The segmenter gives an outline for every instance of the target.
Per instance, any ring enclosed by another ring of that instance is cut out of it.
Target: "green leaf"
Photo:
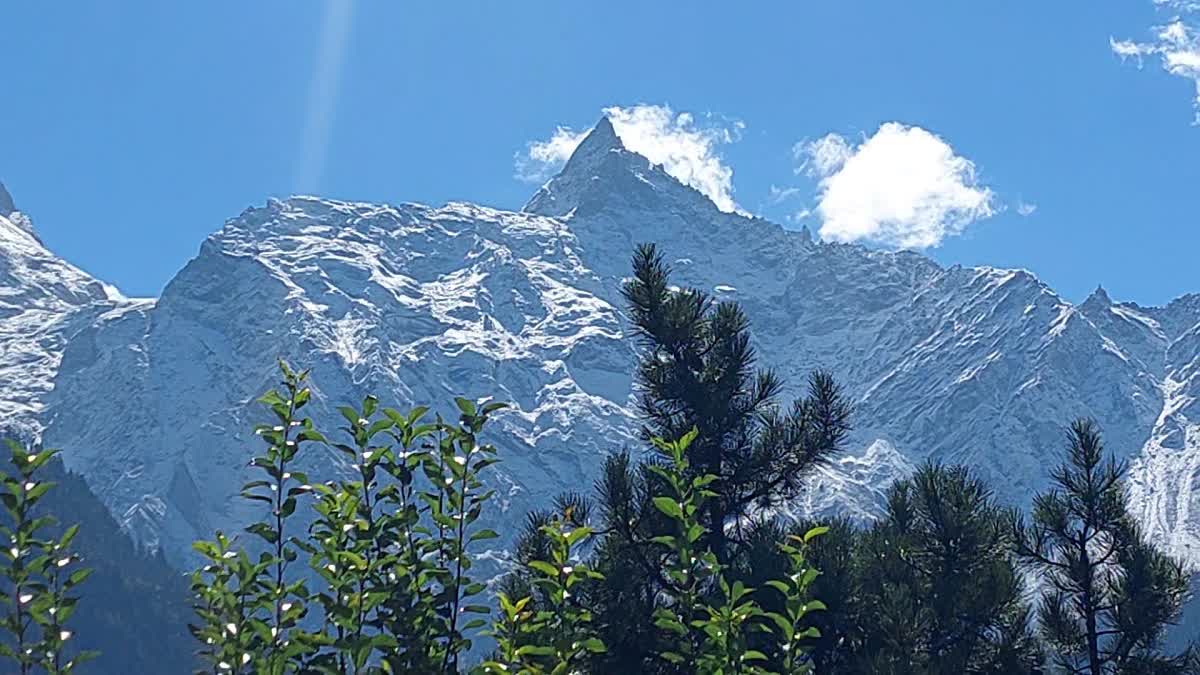
[[[272,544],[276,543],[278,536],[277,532],[266,523],[259,522],[251,525],[245,528],[247,532],[254,534]]]
[[[326,442],[325,436],[315,429],[305,429],[298,434],[296,440],[298,442],[317,442],[322,443]]]
[[[42,483],[37,483],[35,487],[27,492],[26,497],[27,501],[34,502],[38,501],[45,493],[56,484],[53,482],[40,482]]]
[[[595,637],[591,637],[584,640],[579,644],[586,650],[593,653],[602,653],[607,651],[606,647],[600,639]]]
[[[683,519],[683,512],[678,502],[672,498],[661,496],[652,499],[654,505],[659,511],[672,518],[679,519]]]
[[[794,632],[793,624],[785,617],[778,613],[773,612],[769,612],[765,615],[780,628],[781,634],[785,641],[790,641]]]
[[[376,410],[378,405],[378,399],[373,395],[368,395],[364,398],[363,405],[363,409],[364,417],[370,418]]]
[[[655,625],[660,628],[674,633],[678,635],[686,635],[687,631],[686,627],[675,618],[666,616],[661,616],[655,620]]]
[[[408,425],[412,426],[428,412],[428,406],[418,406],[410,410],[407,420]]]
[[[699,431],[697,427],[693,426],[686,434],[677,441],[677,445],[680,449],[685,451],[697,437],[699,435]]]
[[[767,580],[764,584],[775,589],[785,596],[789,596],[791,593],[791,589],[785,582],[778,580]]]
[[[490,529],[483,529],[473,533],[470,537],[468,541],[473,542],[493,539],[497,539],[500,535],[494,530]]]
[[[830,529],[828,526],[820,526],[809,529],[803,536],[803,540],[806,544],[814,538],[828,533]]]
[[[568,546],[573,546],[581,540],[591,535],[593,531],[591,527],[578,527],[573,530],[567,535],[566,542]]]
[[[549,563],[543,561],[535,560],[528,563],[529,567],[538,571],[549,577],[556,578],[560,575],[560,569]]]
[[[81,583],[85,580],[92,574],[92,570],[87,568],[77,570],[70,575],[64,585],[67,587],[73,587]]]
[[[684,662],[685,658],[677,653],[671,652],[663,652],[660,656],[665,660],[673,664],[679,664]]]
[[[386,429],[391,428],[394,424],[392,420],[388,419],[383,419],[378,421],[377,421],[370,426],[367,431],[367,436],[372,437]]]
[[[354,408],[347,406],[339,406],[337,409],[351,426],[356,426],[360,417],[359,413]]]
[[[460,397],[456,397],[455,402],[460,411],[466,416],[471,417],[475,416],[477,409],[475,403],[468,399]]]
[[[74,524],[68,528],[60,538],[58,542],[59,548],[63,550],[67,549],[79,531],[80,525],[78,524]]]

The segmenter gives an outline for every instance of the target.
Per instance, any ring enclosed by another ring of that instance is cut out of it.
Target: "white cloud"
[[[856,145],[837,134],[830,134],[815,141],[799,143],[794,149],[797,157],[805,162],[801,169],[819,180],[816,214],[822,219],[820,234],[825,239],[845,242],[868,241],[899,248],[925,248],[938,246],[946,237],[960,234],[970,223],[992,216],[996,211],[992,190],[978,183],[973,162],[957,155],[945,141],[922,128],[891,122],[882,125],[875,134]]]
[[[625,147],[662,166],[667,173],[709,197],[721,211],[731,212],[739,210],[733,198],[732,169],[725,165],[718,153],[719,146],[737,141],[745,126],[741,121],[715,120],[712,115],[706,115],[701,123],[690,113],[676,113],[668,106],[642,104],[628,107],[612,106],[603,110]],[[550,139],[528,143],[525,153],[518,153],[515,160],[517,178],[531,182],[542,182],[559,170],[588,132],[577,132],[565,127],[558,127]]]
[[[815,141],[803,141],[796,143],[793,147],[793,156],[802,164],[794,171],[820,177],[836,173],[855,152],[847,141],[840,135],[831,133]]]
[[[644,156],[653,163],[662,165],[667,173],[709,197],[721,211],[732,212],[738,209],[732,197],[732,169],[724,164],[717,153],[717,146],[737,141],[745,124],[734,122],[732,126],[697,125],[693,116],[688,113],[675,114],[668,106],[639,105],[627,108],[611,107],[604,110],[624,145],[630,150]]]
[[[768,200],[770,204],[778,204],[782,202],[787,201],[797,196],[801,193],[801,188],[793,186],[787,187],[781,187],[771,183],[768,190]]]
[[[1183,12],[1189,12],[1200,11],[1200,1],[1196,0],[1153,0],[1154,4],[1159,6],[1168,8]]]
[[[1149,42],[1110,39],[1111,50],[1123,59],[1135,58],[1140,69],[1146,57],[1158,56],[1164,70],[1173,75],[1191,80],[1196,87],[1193,101],[1196,111],[1194,122],[1200,125],[1200,28],[1181,17],[1176,17],[1171,22],[1154,28],[1154,39]],[[1155,0],[1155,4],[1181,12],[1191,12],[1200,11],[1200,3],[1193,0]]]
[[[525,182],[540,183],[545,181],[560,169],[590,131],[575,132],[566,127],[559,126],[548,140],[529,142],[525,153],[517,153],[514,159],[517,178]]]
[[[1022,201],[1018,201],[1016,208],[1017,213],[1023,217],[1031,216],[1038,208],[1036,204],[1034,204]]]
[[[798,223],[809,219],[814,215],[810,208],[805,207],[787,217],[790,222]]]

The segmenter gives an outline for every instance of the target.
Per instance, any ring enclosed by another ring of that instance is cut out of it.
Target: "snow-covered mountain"
[[[1192,511],[1199,460],[1200,296],[1187,296],[1159,309],[1112,302],[1100,289],[1081,305],[1071,305],[1026,271],[940,266],[917,254],[822,243],[764,220],[721,212],[706,198],[623,146],[607,120],[601,120],[563,169],[517,213],[455,203],[438,208],[414,204],[380,205],[297,197],[249,209],[211,236],[155,302],[125,300],[53,257],[15,226],[0,244],[6,261],[23,245],[79,275],[62,282],[75,304],[62,299],[39,319],[56,338],[41,345],[35,368],[8,358],[10,335],[21,335],[20,325],[4,323],[3,382],[23,381],[24,389],[5,388],[0,405],[36,425],[140,540],[162,545],[170,558],[182,562],[191,541],[218,528],[233,530],[249,515],[234,493],[247,476],[246,460],[260,448],[249,430],[261,414],[252,400],[274,381],[277,356],[313,369],[315,417],[336,429],[335,406],[373,392],[392,405],[446,404],[453,395],[494,396],[514,403],[514,410],[497,419],[492,438],[506,460],[496,468],[501,528],[518,522],[528,509],[564,489],[587,490],[604,454],[634,443],[630,377],[634,358],[618,291],[635,244],[653,240],[673,262],[677,281],[744,304],[764,363],[779,369],[798,394],[811,367],[830,368],[858,402],[852,452],[813,479],[813,488],[794,510],[871,517],[886,484],[927,457],[969,464],[985,475],[1003,498],[1020,504],[1045,483],[1047,468],[1059,459],[1068,420],[1086,414],[1102,423],[1109,447],[1134,465],[1129,486],[1138,514],[1165,546],[1199,564],[1200,507]],[[26,294],[5,299],[7,312],[31,313],[24,277],[9,274],[0,285]],[[332,454],[312,450],[307,460],[318,473],[341,469]]]
[[[39,239],[28,216],[17,209],[4,185],[0,183],[0,388],[0,426],[6,433],[25,439],[34,439],[41,435],[47,397],[59,368],[65,346],[72,337],[89,325],[105,322],[140,301],[126,299],[113,287],[102,283],[51,253]]]

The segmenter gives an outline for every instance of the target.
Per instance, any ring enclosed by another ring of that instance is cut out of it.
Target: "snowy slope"
[[[131,313],[81,336],[67,348],[51,407],[81,411],[52,423],[47,440],[67,449],[67,462],[82,471],[140,540],[163,543],[169,555],[180,555],[196,537],[247,518],[243,503],[229,498],[248,477],[245,464],[259,443],[248,431],[260,412],[251,401],[275,381],[274,359],[281,357],[313,368],[317,416],[336,429],[334,407],[372,392],[395,405],[450,404],[452,395],[495,395],[519,407],[497,423],[506,461],[496,473],[501,504],[515,520],[539,500],[591,473],[603,452],[623,441],[627,420],[622,407],[629,383],[619,375],[633,357],[621,337],[616,309],[595,293],[601,285],[575,253],[576,240],[562,221],[459,204],[436,209],[413,205],[388,207],[297,198],[248,211],[207,240],[198,256],[171,282],[152,310]],[[317,452],[307,459],[315,476],[339,469],[333,455]],[[96,397],[118,388],[122,395]]]
[[[113,288],[96,280],[48,251],[35,233],[31,220],[16,208],[7,190],[0,183],[0,388],[0,429],[24,439],[35,439],[40,435],[46,398],[58,369],[64,347],[71,337],[88,325],[104,321],[106,316],[136,302],[125,299]]]
[[[140,540],[159,544],[178,562],[192,539],[216,528],[233,529],[249,515],[233,496],[258,445],[247,431],[259,415],[252,399],[274,381],[273,362],[278,355],[313,369],[317,416],[336,429],[332,407],[372,391],[394,405],[447,404],[451,395],[494,395],[516,406],[498,422],[495,439],[505,460],[495,477],[504,509],[497,524],[510,530],[527,509],[563,489],[587,490],[605,453],[633,444],[630,374],[635,354],[627,339],[619,291],[634,245],[655,240],[673,263],[678,281],[742,302],[750,315],[761,357],[797,387],[812,367],[831,368],[858,402],[853,451],[815,478],[813,489],[793,511],[871,517],[886,484],[926,458],[968,463],[984,474],[1003,498],[1020,504],[1045,483],[1045,469],[1059,457],[1066,421],[1087,414],[1103,424],[1110,448],[1133,463],[1131,490],[1140,517],[1169,547],[1199,563],[1200,503],[1193,509],[1200,437],[1196,371],[1200,352],[1200,299],[1190,296],[1158,309],[1115,303],[1101,291],[1075,307],[1025,271],[940,266],[919,255],[816,242],[807,233],[716,209],[708,199],[624,147],[603,119],[563,169],[516,214],[472,205],[375,205],[298,197],[247,210],[211,236],[155,303],[125,303],[82,325],[62,350],[53,390],[30,393],[46,435]],[[339,470],[334,457],[315,451],[306,460],[318,471]]]

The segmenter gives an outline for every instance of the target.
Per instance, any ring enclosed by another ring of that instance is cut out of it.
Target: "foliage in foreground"
[[[484,626],[489,607],[478,600],[485,586],[471,577],[470,544],[499,536],[475,525],[493,491],[484,489],[479,475],[497,461],[495,449],[476,440],[489,419],[503,405],[458,399],[459,422],[427,421],[423,407],[406,413],[380,406],[368,396],[359,408],[341,407],[347,443],[329,443],[302,412],[312,395],[305,383],[307,375],[282,364],[283,390],[268,392],[261,400],[271,411],[276,422],[256,429],[268,447],[251,462],[264,476],[245,485],[242,497],[263,503],[269,518],[246,529],[259,540],[256,549],[238,546],[224,534],[195,546],[208,563],[193,575],[198,621],[192,632],[205,644],[203,655],[216,672],[244,673],[331,672],[458,672],[460,655],[471,647],[470,633]],[[314,483],[299,468],[302,448],[325,444],[344,455],[357,475],[338,481]],[[307,532],[292,524],[303,500],[316,514]],[[293,569],[302,561],[307,570]]]
[[[670,286],[668,269],[653,247],[642,247],[625,293],[645,354],[636,373],[648,455],[638,463],[626,452],[608,459],[596,489],[597,526],[592,525],[593,500],[568,492],[549,509],[532,513],[515,546],[516,570],[500,583],[493,612],[483,583],[472,577],[472,545],[500,535],[477,524],[493,494],[484,480],[498,453],[478,438],[501,404],[455,399],[457,421],[450,422],[422,407],[401,413],[368,396],[356,407],[342,407],[342,437],[331,442],[303,412],[312,397],[303,373],[282,364],[283,386],[260,399],[275,420],[256,429],[266,448],[250,463],[261,476],[243,486],[242,497],[260,506],[264,518],[233,537],[220,532],[195,547],[206,563],[191,576],[201,657],[211,673],[548,673],[623,672],[759,674],[772,673],[1086,673],[1093,675],[1198,673],[1194,653],[1164,654],[1162,632],[1179,614],[1187,579],[1179,563],[1155,550],[1130,519],[1120,487],[1125,467],[1107,458],[1094,424],[1075,422],[1065,463],[1052,473],[1056,488],[1036,498],[1030,518],[997,506],[988,488],[965,468],[930,463],[890,488],[883,518],[865,529],[837,520],[829,526],[786,526],[765,514],[801,491],[804,475],[841,449],[850,409],[829,375],[814,373],[807,395],[784,414],[775,403],[783,384],[769,371],[757,370],[745,317],[735,303],[712,304],[704,293]],[[15,475],[2,480],[12,548],[0,560],[9,610],[0,620],[8,639],[0,650],[22,672],[70,672],[91,655],[69,648],[76,587],[88,574],[68,550],[79,528],[56,532],[36,507],[51,485],[34,475],[54,454],[12,446]],[[314,482],[301,468],[310,452],[335,452],[351,470],[337,480]],[[482,631],[495,638],[496,649],[478,665],[466,662],[474,640]],[[1021,566],[1043,584],[1036,615],[1026,601]]]
[[[995,504],[987,487],[965,468],[928,464],[890,489],[884,516],[865,529],[843,521],[833,521],[830,535],[809,546],[809,557],[825,572],[814,580],[814,592],[829,608],[812,619],[823,635],[807,644],[818,673],[951,674],[1073,673],[1091,675],[1179,675],[1200,673],[1195,652],[1169,653],[1164,646],[1164,631],[1178,619],[1187,583],[1179,562],[1156,550],[1130,521],[1120,483],[1123,467],[1105,455],[1096,426],[1079,420],[1072,425],[1064,463],[1052,472],[1055,488],[1036,497],[1030,517]],[[1036,606],[1031,607],[1022,572],[1039,584]]]
[[[632,259],[633,274],[622,289],[641,354],[634,376],[645,451],[626,451],[608,457],[592,495],[564,494],[557,501],[576,505],[579,512],[595,513],[596,536],[585,543],[590,566],[603,575],[580,596],[608,650],[589,659],[588,672],[676,673],[695,668],[687,659],[699,653],[679,643],[681,636],[660,619],[670,610],[691,634],[688,622],[708,617],[706,607],[730,609],[731,614],[708,618],[729,623],[747,634],[721,637],[751,653],[748,665],[779,671],[804,659],[792,653],[789,660],[779,636],[763,627],[778,625],[766,615],[745,619],[734,612],[786,613],[786,601],[766,583],[791,577],[790,556],[777,545],[786,538],[780,525],[766,516],[773,508],[796,497],[809,474],[839,451],[849,429],[849,404],[828,373],[813,372],[806,395],[786,407],[781,403],[784,383],[774,372],[759,367],[746,315],[736,302],[718,302],[699,289],[674,287],[671,269],[653,245],[639,247]],[[520,563],[541,554],[539,529],[552,512],[533,513],[513,552]],[[678,515],[665,502],[686,498],[696,503],[686,537],[679,532]],[[702,554],[712,566],[682,585],[668,572],[683,573],[678,565],[698,565]],[[503,583],[517,589],[528,585],[528,574],[519,568]],[[690,436],[683,465],[676,464],[672,443]],[[680,542],[691,549],[681,556],[675,548]],[[678,473],[677,485],[663,471]],[[674,664],[663,654],[681,654]]]
[[[186,627],[190,615],[187,584],[160,554],[151,554],[139,549],[82,477],[67,470],[57,452],[31,475],[36,484],[54,486],[27,504],[26,523],[45,518],[37,538],[61,543],[64,536],[74,531],[68,550],[81,564],[84,560],[92,572],[85,585],[86,600],[71,604],[71,610],[55,613],[68,632],[67,649],[58,652],[64,666],[63,656],[84,653],[91,657],[79,672],[96,673],[189,672],[194,664],[194,642]],[[0,672],[20,672],[18,643],[22,641],[5,623],[0,629],[0,641],[14,652],[12,656],[0,658]],[[0,576],[0,593],[10,604],[14,596],[8,574]],[[5,445],[12,469],[2,472],[17,481],[22,472],[11,461],[11,446]],[[0,512],[0,523],[12,529],[14,514],[6,509]],[[41,449],[22,447],[21,456],[40,455]],[[25,637],[30,639],[41,627],[30,624]],[[70,562],[64,569],[79,570],[82,565]],[[41,665],[31,664],[35,672],[45,672]],[[2,562],[11,567],[15,560],[9,559]],[[2,489],[11,493],[13,483]]]
[[[303,412],[311,396],[304,374],[281,364],[284,387],[261,398],[276,420],[257,429],[267,449],[251,462],[264,476],[245,485],[242,497],[263,504],[267,518],[245,529],[254,539],[253,549],[219,532],[214,540],[195,544],[206,564],[192,576],[198,620],[191,630],[203,644],[202,655],[215,673],[453,673],[468,667],[461,660],[493,611],[481,598],[485,586],[471,577],[470,545],[499,535],[476,526],[491,495],[480,477],[498,459],[494,448],[477,440],[488,420],[503,405],[456,399],[460,419],[452,425],[420,408],[403,414],[367,397],[359,408],[343,407],[345,443],[330,443]],[[789,660],[787,671],[769,671],[756,664],[766,657],[751,646],[751,633],[776,633],[799,654],[800,639],[813,633],[801,625],[805,614],[821,606],[802,597],[815,574],[804,566],[799,547],[788,548],[799,568],[773,591],[784,595],[787,614],[768,614],[749,598],[752,591],[739,581],[727,583],[712,551],[703,546],[705,529],[698,520],[714,477],[692,477],[685,453],[697,434],[693,431],[677,442],[655,442],[674,462],[655,469],[667,489],[653,501],[664,517],[675,520],[677,532],[658,541],[674,562],[669,599],[677,614],[661,611],[655,618],[663,629],[677,634],[676,646],[660,655],[671,663],[695,662],[701,673],[805,672],[800,659]],[[539,526],[538,556],[523,561],[529,576],[523,594],[498,594],[499,613],[489,625],[498,649],[475,670],[492,673],[575,673],[587,669],[591,658],[607,650],[593,628],[593,613],[580,601],[603,575],[579,558],[594,533],[571,504],[564,502],[562,512]],[[325,445],[346,456],[356,474],[347,480],[315,483],[299,469],[301,453]],[[303,503],[316,514],[306,530],[293,523]]]
[[[149,672],[188,673],[195,666],[194,641],[186,628],[191,615],[187,578],[169,564],[161,552],[149,553],[132,540],[106,506],[91,490],[83,477],[72,472],[56,457],[41,469],[42,479],[55,481],[56,485],[38,505],[37,513],[54,516],[60,523],[47,531],[59,536],[72,524],[80,528],[71,546],[93,571],[83,589],[85,597],[76,607],[73,629],[78,649],[100,651],[80,672],[102,674],[144,673]]]
[[[1039,630],[1064,672],[1169,674],[1196,672],[1192,653],[1166,654],[1160,649],[1165,628],[1179,616],[1189,581],[1181,563],[1156,549],[1129,514],[1121,482],[1127,467],[1106,454],[1098,428],[1089,420],[1078,420],[1070,428],[1065,461],[1051,472],[1054,488],[1035,497],[1030,519],[1014,514],[1016,548],[1019,559],[1047,583],[1038,605]]]
[[[74,672],[79,665],[93,658],[95,653],[71,649],[73,632],[70,626],[79,598],[76,590],[91,573],[90,569],[79,565],[80,559],[70,548],[78,532],[78,525],[69,526],[61,535],[52,536],[46,532],[56,524],[54,517],[38,514],[38,506],[55,484],[40,479],[40,470],[57,454],[56,450],[30,450],[11,440],[7,442],[10,462],[16,472],[0,474],[0,497],[6,516],[0,530],[8,545],[0,557],[0,582],[3,586],[6,611],[0,621],[9,639],[0,644],[0,654],[22,675],[37,671],[55,674]]]
[[[766,612],[752,596],[756,591],[739,580],[729,581],[726,570],[713,551],[696,547],[705,534],[699,518],[707,501],[719,496],[709,488],[718,478],[712,474],[693,475],[686,453],[697,432],[693,430],[675,443],[654,439],[655,446],[670,459],[670,463],[649,467],[669,488],[666,495],[653,497],[653,505],[676,524],[673,533],[657,537],[654,542],[670,549],[666,572],[672,590],[670,603],[655,610],[655,625],[675,636],[675,646],[659,655],[674,666],[693,667],[701,673],[808,673],[810,664],[803,657],[802,639],[819,635],[819,630],[803,626],[807,613],[825,608],[822,602],[808,598],[808,588],[817,573],[806,564],[801,546],[824,532],[823,528],[810,529],[802,538],[790,537],[793,543],[780,546],[792,563],[789,576],[766,584],[783,597],[784,612]],[[771,634],[783,658],[776,669],[768,668],[768,654],[753,647],[753,634]]]
[[[985,673],[1012,675],[1041,672],[1041,650],[1028,628],[1028,606],[1012,548],[1007,511],[996,504],[986,486],[964,468],[929,463],[889,489],[883,515],[868,528],[858,528],[843,520],[831,522],[831,536],[814,543],[809,552],[815,563],[828,572],[814,580],[815,593],[827,601],[828,609],[813,619],[823,635],[807,643],[819,673],[940,674]]]

